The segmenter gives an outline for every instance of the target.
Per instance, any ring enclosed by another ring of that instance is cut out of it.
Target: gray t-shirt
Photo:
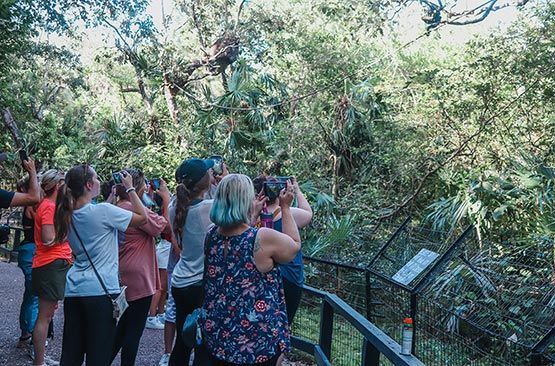
[[[212,206],[213,200],[204,200],[194,205],[190,206],[188,212],[182,235],[181,242],[182,247],[181,256],[173,271],[171,287],[182,288],[202,280],[204,269],[204,243],[205,237],[212,223],[210,220],[209,214]],[[169,206],[170,221],[173,225],[175,214],[175,207],[173,201]]]
[[[88,253],[107,289],[110,294],[116,294],[120,292],[118,270],[119,272],[118,247],[118,230],[124,232],[128,227],[132,217],[132,212],[107,203],[101,203],[97,205],[88,204],[73,212],[72,219],[73,224],[83,242]],[[105,294],[93,270],[80,242],[75,234],[73,227],[70,226],[68,237],[70,245],[75,256],[75,260],[67,275],[67,280],[65,292],[65,297],[101,296]]]

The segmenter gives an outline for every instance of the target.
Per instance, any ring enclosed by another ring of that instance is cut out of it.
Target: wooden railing
[[[326,366],[334,364],[331,352],[333,336],[334,314],[338,314],[354,327],[363,338],[362,359],[361,366],[378,366],[382,355],[395,365],[406,366],[425,365],[414,356],[400,354],[401,346],[381,330],[369,321],[336,295],[304,285],[304,291],[312,296],[321,298],[319,342],[315,343],[295,336],[292,337],[292,343],[293,347],[313,355],[318,366]]]

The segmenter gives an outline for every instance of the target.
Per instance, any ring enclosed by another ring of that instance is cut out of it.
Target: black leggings
[[[100,296],[80,297],[66,297],[64,301],[64,314],[65,320],[63,334],[61,362],[60,366],[69,366],[82,365],[84,359],[86,354],[86,366],[106,366],[110,365],[112,351],[116,328],[116,322],[112,315],[112,304],[110,299],[105,295]]]
[[[289,325],[292,326],[294,318],[300,304],[303,288],[289,281],[283,277],[283,283],[285,296],[285,300],[288,320]]]
[[[140,299],[128,302],[129,306],[120,319],[117,325],[114,345],[112,353],[111,362],[115,359],[121,348],[121,366],[134,366],[139,346],[139,343],[145,327],[146,322],[153,295]]]
[[[171,287],[171,289],[176,307],[176,323],[177,335],[174,347],[171,354],[169,362],[169,366],[188,366],[191,352],[191,348],[185,346],[182,337],[182,330],[186,317],[193,312],[193,310],[202,306],[204,296],[204,292],[202,283],[198,283],[182,288]]]

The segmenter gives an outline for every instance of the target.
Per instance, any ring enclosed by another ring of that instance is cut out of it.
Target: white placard
[[[392,278],[394,280],[402,284],[407,285],[413,280],[429,266],[435,259],[439,257],[439,254],[429,250],[425,249],[421,249],[418,253],[397,272]]]

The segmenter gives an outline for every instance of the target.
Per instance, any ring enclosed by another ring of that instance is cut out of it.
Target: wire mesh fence
[[[318,343],[319,334],[320,310],[322,299],[305,292],[301,300],[301,303],[298,309],[292,325],[292,333],[296,336],[305,339],[314,343]]]
[[[307,259],[307,284],[337,294],[396,341],[401,342],[401,326],[404,316],[415,317],[415,339],[414,354],[428,365],[474,365],[478,366],[517,365],[555,365],[555,345],[543,338],[555,326],[555,262],[554,243],[551,238],[534,237],[524,240],[499,243],[488,243],[475,236],[473,230],[447,233],[408,225],[399,231],[388,229],[389,241],[387,246],[372,244],[378,255],[349,261]],[[403,284],[391,279],[423,249],[437,254],[426,264],[427,268],[411,277]],[[353,355],[358,355],[361,347],[359,340],[344,336],[337,357],[353,365],[361,363],[347,352],[357,350]],[[532,357],[536,346],[543,339],[547,344],[536,357]],[[454,236],[462,233],[465,240],[459,240]],[[387,237],[376,233],[374,237]]]
[[[332,348],[330,361],[335,365],[340,366],[361,365],[362,359],[362,350],[364,337],[347,321],[341,316],[337,314],[334,314],[333,329]]]

